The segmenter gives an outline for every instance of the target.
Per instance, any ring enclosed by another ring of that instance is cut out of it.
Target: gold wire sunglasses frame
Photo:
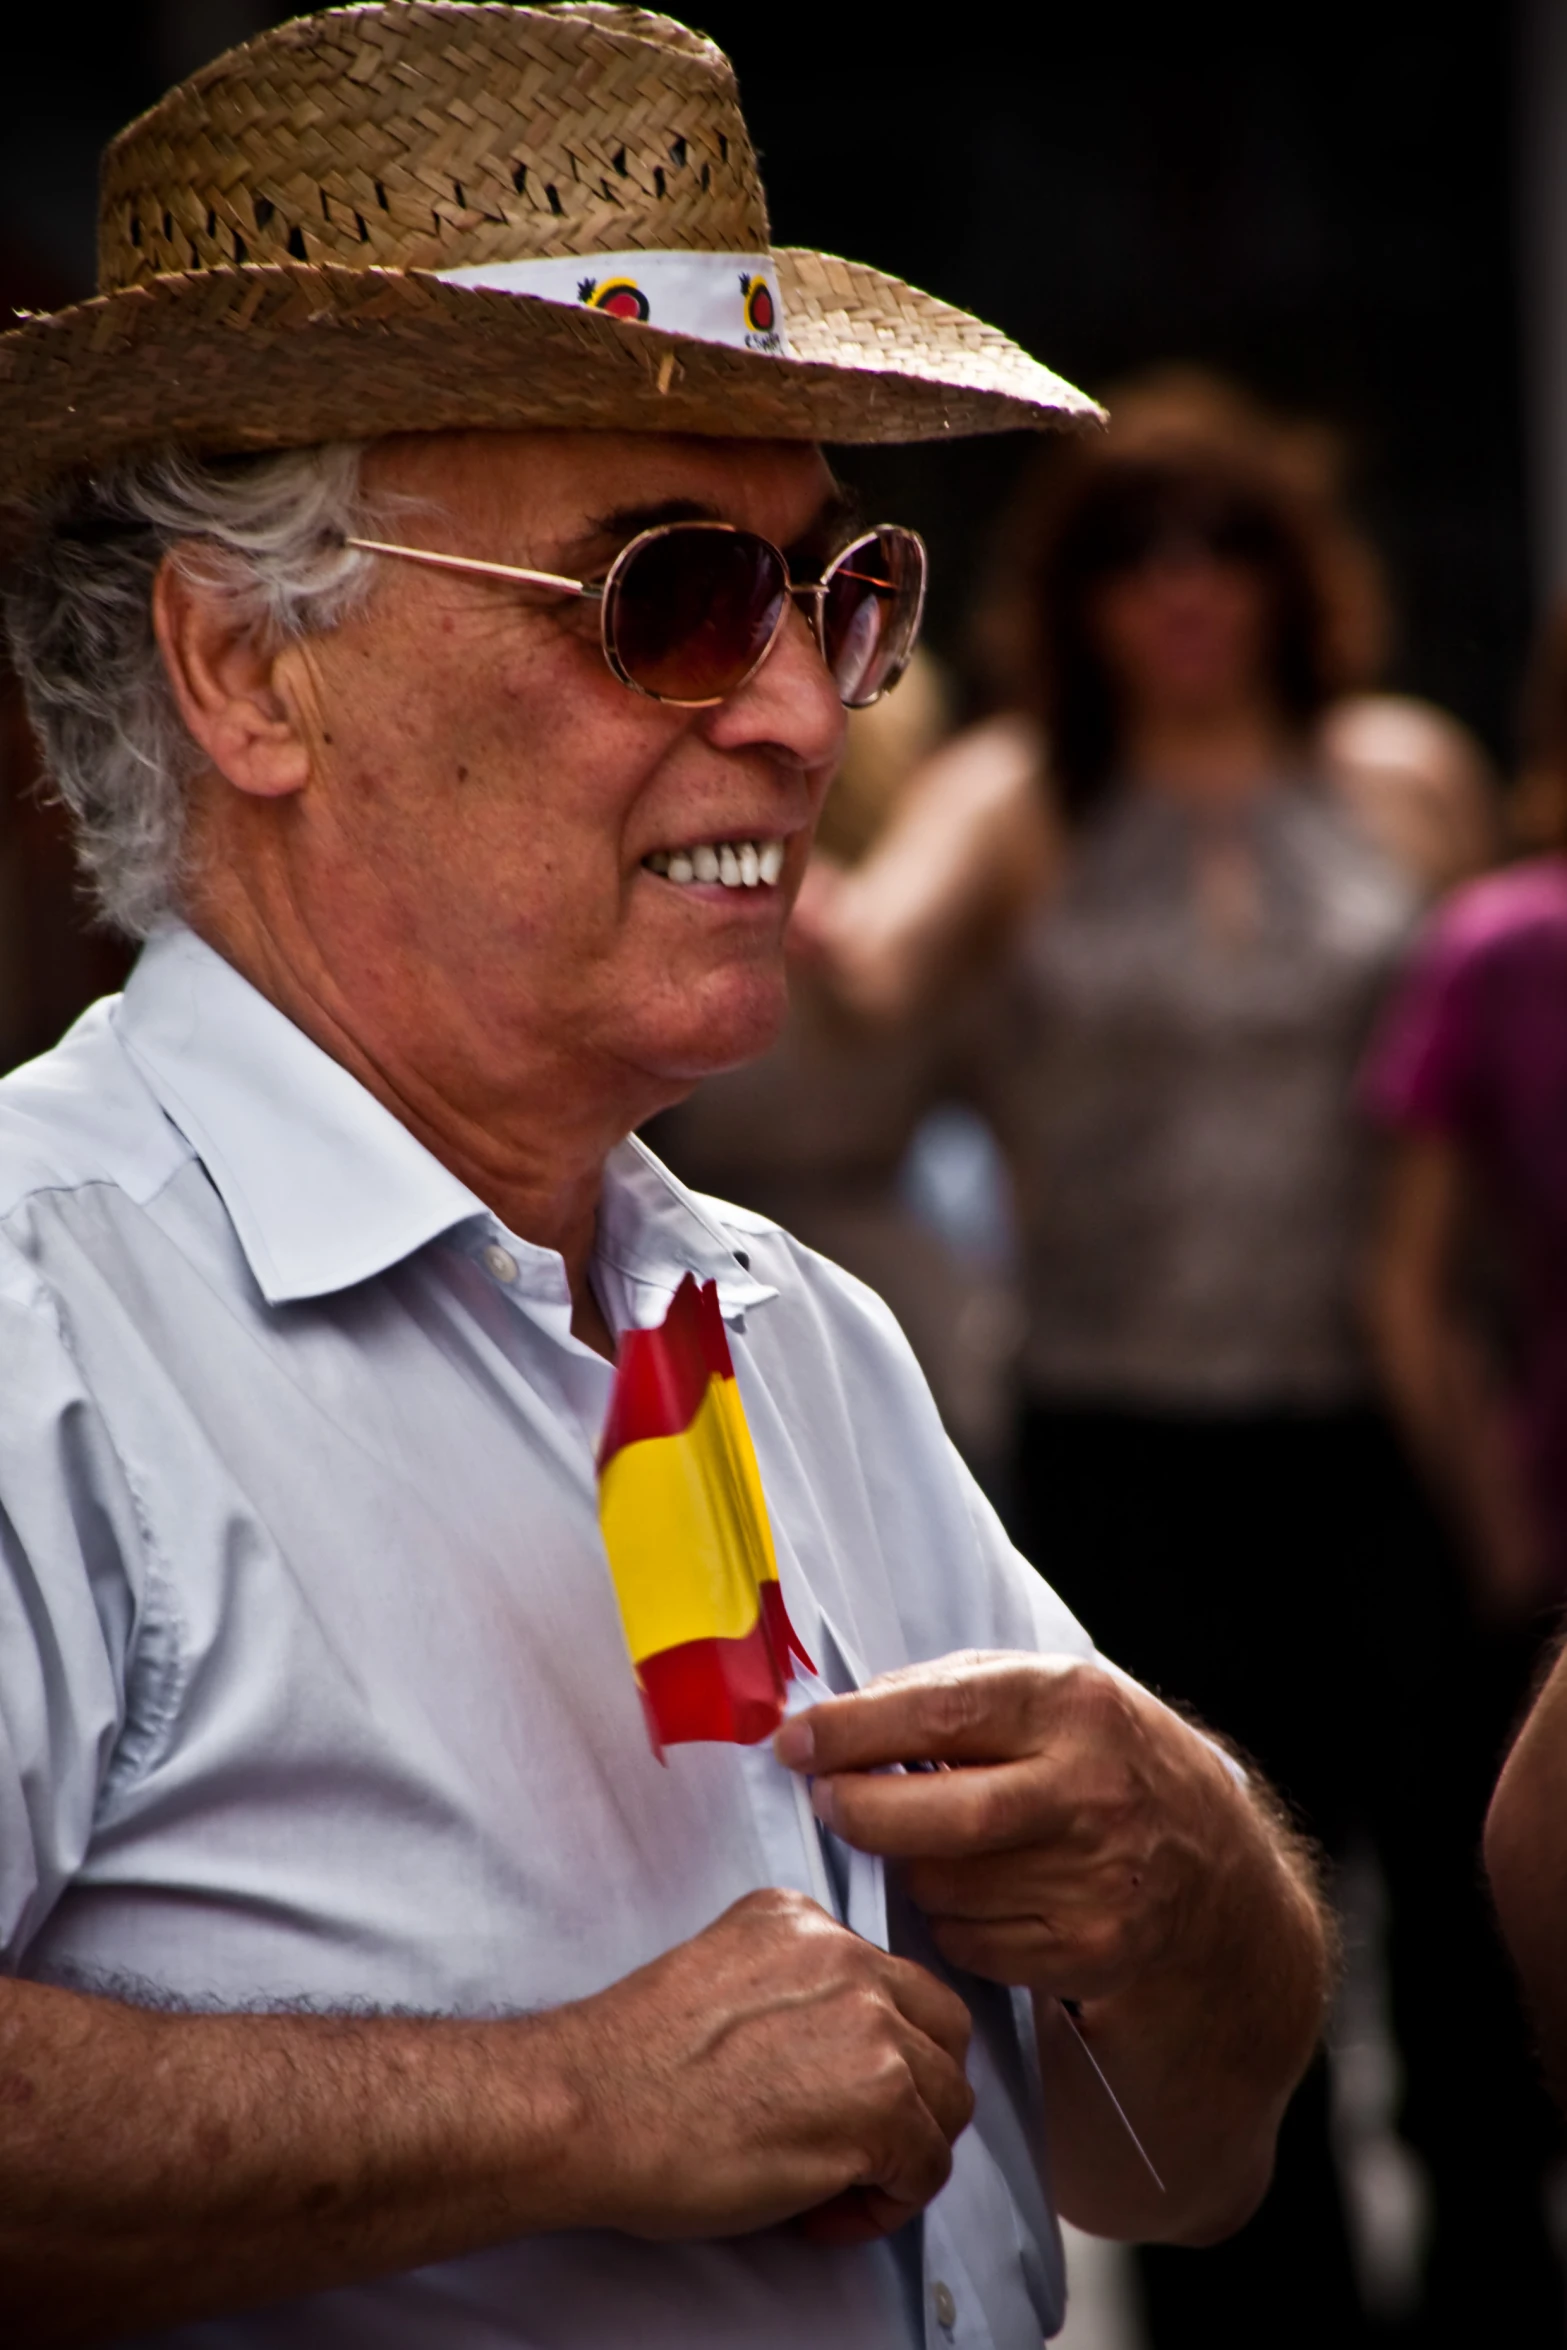
[[[692,519],[658,524],[638,533],[620,550],[602,581],[585,581],[558,574],[345,534],[344,544],[354,549],[466,575],[513,582],[600,604],[600,643],[609,670],[631,690],[678,708],[716,707],[754,678],[775,647],[791,602],[808,601],[808,621],[840,697],[848,708],[866,708],[898,682],[913,652],[922,622],[928,576],[928,554],[920,534],[902,525],[880,525],[859,534],[834,557],[816,582],[793,582],[783,552],[760,535],[719,520]],[[696,533],[724,534],[766,550],[778,567],[778,610],[762,648],[716,693],[685,695],[662,691],[634,675],[622,654],[618,624],[628,579],[639,559],[658,543]],[[895,599],[894,638],[871,691],[844,690],[828,638],[828,601],[839,582],[861,582],[877,596]],[[896,576],[854,568],[855,562],[877,554]]]

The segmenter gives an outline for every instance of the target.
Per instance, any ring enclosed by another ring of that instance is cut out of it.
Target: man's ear
[[[153,585],[152,612],[157,641],[183,723],[211,764],[235,789],[260,798],[282,797],[303,789],[310,778],[310,755],[294,695],[280,689],[279,669],[287,651],[267,650],[254,626],[239,621],[228,598],[166,555]]]

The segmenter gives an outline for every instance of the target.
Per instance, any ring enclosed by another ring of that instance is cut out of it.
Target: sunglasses
[[[352,548],[465,574],[508,580],[599,603],[602,651],[612,673],[630,688],[661,702],[692,709],[717,705],[745,685],[773,650],[792,602],[802,604],[837,692],[847,708],[865,708],[898,681],[917,642],[925,598],[929,558],[919,533],[897,525],[877,526],[842,548],[816,582],[792,582],[784,553],[761,535],[719,521],[693,520],[664,523],[636,534],[618,554],[601,583],[357,537],[344,540]]]

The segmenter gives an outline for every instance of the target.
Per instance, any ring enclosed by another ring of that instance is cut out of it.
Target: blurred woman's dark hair
[[[1304,737],[1332,698],[1370,680],[1381,651],[1383,608],[1374,562],[1336,509],[1326,435],[1275,425],[1241,393],[1194,370],[1169,370],[1111,398],[1112,426],[1103,440],[1043,454],[1011,507],[999,572],[1002,600],[981,623],[980,654],[995,702],[1032,711],[1045,725],[1058,804],[1071,820],[1083,817],[1112,782],[1121,757],[1125,712],[1093,630],[1096,591],[1164,553],[1195,549],[1253,569],[1266,591],[1269,608],[1268,683],[1281,720]]]

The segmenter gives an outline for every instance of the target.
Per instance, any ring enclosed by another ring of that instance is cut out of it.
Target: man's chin
[[[737,984],[703,990],[700,1002],[668,1004],[654,1034],[645,1031],[641,1063],[684,1091],[705,1079],[752,1062],[770,1049],[781,1031],[788,1011],[787,987],[780,970],[776,976],[750,972]]]

